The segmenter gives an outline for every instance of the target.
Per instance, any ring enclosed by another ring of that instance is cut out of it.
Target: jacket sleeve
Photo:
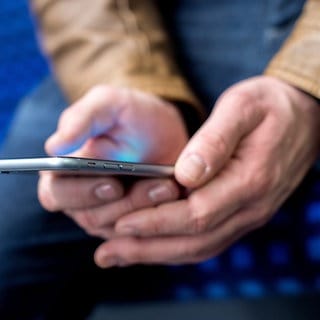
[[[182,106],[182,112],[199,119],[202,113],[202,107],[179,71],[170,49],[169,39],[164,29],[154,1],[148,0],[58,0],[32,0],[31,4],[38,21],[40,42],[51,63],[53,72],[66,95],[72,102],[81,96],[94,85],[103,83],[118,86],[124,86],[138,89],[155,94],[168,100],[176,102]]]
[[[297,22],[293,31],[278,53],[275,56],[270,63],[265,71],[265,74],[277,77],[287,82],[308,93],[318,99],[320,98],[320,0],[309,0],[306,3],[302,14]]]

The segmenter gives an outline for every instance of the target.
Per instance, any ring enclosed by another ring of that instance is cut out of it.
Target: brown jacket
[[[96,84],[105,83],[117,86],[127,86],[140,89],[160,96],[166,99],[179,102],[193,110],[201,111],[199,103],[179,71],[172,55],[168,38],[161,24],[161,19],[152,0],[97,0],[93,1],[83,0],[32,0],[32,4],[39,21],[43,46],[46,53],[50,56],[56,76],[70,101],[74,101]],[[266,74],[276,76],[319,98],[320,98],[320,0],[308,0],[294,31],[278,54],[274,58],[266,70]]]

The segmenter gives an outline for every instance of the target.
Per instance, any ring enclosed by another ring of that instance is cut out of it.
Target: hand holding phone
[[[155,96],[135,90],[100,86],[91,90],[83,97],[64,111],[60,117],[56,132],[46,141],[45,149],[50,156],[68,156],[90,158],[109,159],[122,161],[164,164],[170,164],[174,163],[188,140],[188,134],[182,116],[174,105]]]
[[[50,211],[61,211],[66,213],[90,234],[105,238],[110,238],[114,232],[114,226],[117,220],[124,215],[130,214],[137,210],[156,206],[162,203],[178,199],[180,195],[180,187],[171,176],[167,179],[162,176],[173,174],[173,166],[159,166],[153,164],[173,164],[188,140],[188,133],[183,119],[178,109],[171,103],[153,95],[136,90],[100,86],[89,91],[85,96],[69,107],[61,114],[56,132],[47,141],[45,147],[46,152],[52,156],[71,156],[79,159],[92,158],[118,160],[114,163],[102,161],[103,171],[112,174],[140,175],[146,177],[161,177],[161,179],[130,179],[128,184],[121,179],[116,179],[112,176],[80,177],[54,175],[49,172],[41,172],[38,187],[38,197],[43,207]],[[100,160],[85,159],[85,170],[80,170],[77,164],[74,172],[98,172],[102,169]]]

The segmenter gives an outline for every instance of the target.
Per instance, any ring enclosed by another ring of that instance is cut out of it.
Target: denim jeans
[[[218,96],[229,86],[243,79],[260,74],[291,31],[295,21],[302,9],[305,0],[262,0],[258,1],[250,0],[202,0],[198,1],[190,0],[175,0],[171,1],[158,1],[169,30],[181,68],[186,75],[191,85],[205,105],[209,112]]]
[[[0,319],[20,319],[65,318],[68,313],[71,318],[80,318],[88,312],[102,294],[111,299],[127,297],[133,299],[164,295],[170,297],[173,280],[164,267],[147,268],[137,267],[120,270],[115,269],[104,271],[97,268],[93,262],[93,251],[101,241],[88,236],[64,215],[45,212],[38,203],[36,189],[37,175],[1,175],[0,180],[0,310]],[[230,85],[240,80],[260,73],[289,33],[303,5],[304,0],[270,0],[266,1],[242,0],[227,1],[223,0],[210,0],[196,1],[187,0],[183,1],[159,1],[160,9],[164,12],[166,26],[170,29],[178,60],[189,81],[207,107],[209,112],[218,95]],[[43,82],[41,86],[21,103],[7,139],[1,150],[0,157],[5,158],[44,155],[43,144],[47,137],[54,131],[59,115],[67,103],[54,80],[50,78]]]

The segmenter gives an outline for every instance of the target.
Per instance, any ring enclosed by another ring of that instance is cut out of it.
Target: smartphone
[[[174,167],[170,165],[160,165],[140,163],[106,160],[72,157],[62,157],[57,157],[26,158],[8,159],[0,159],[0,173],[4,174],[15,173],[21,173],[45,171],[54,171],[65,174],[92,174],[121,175],[125,175],[147,177],[163,177],[172,176],[174,171]]]

